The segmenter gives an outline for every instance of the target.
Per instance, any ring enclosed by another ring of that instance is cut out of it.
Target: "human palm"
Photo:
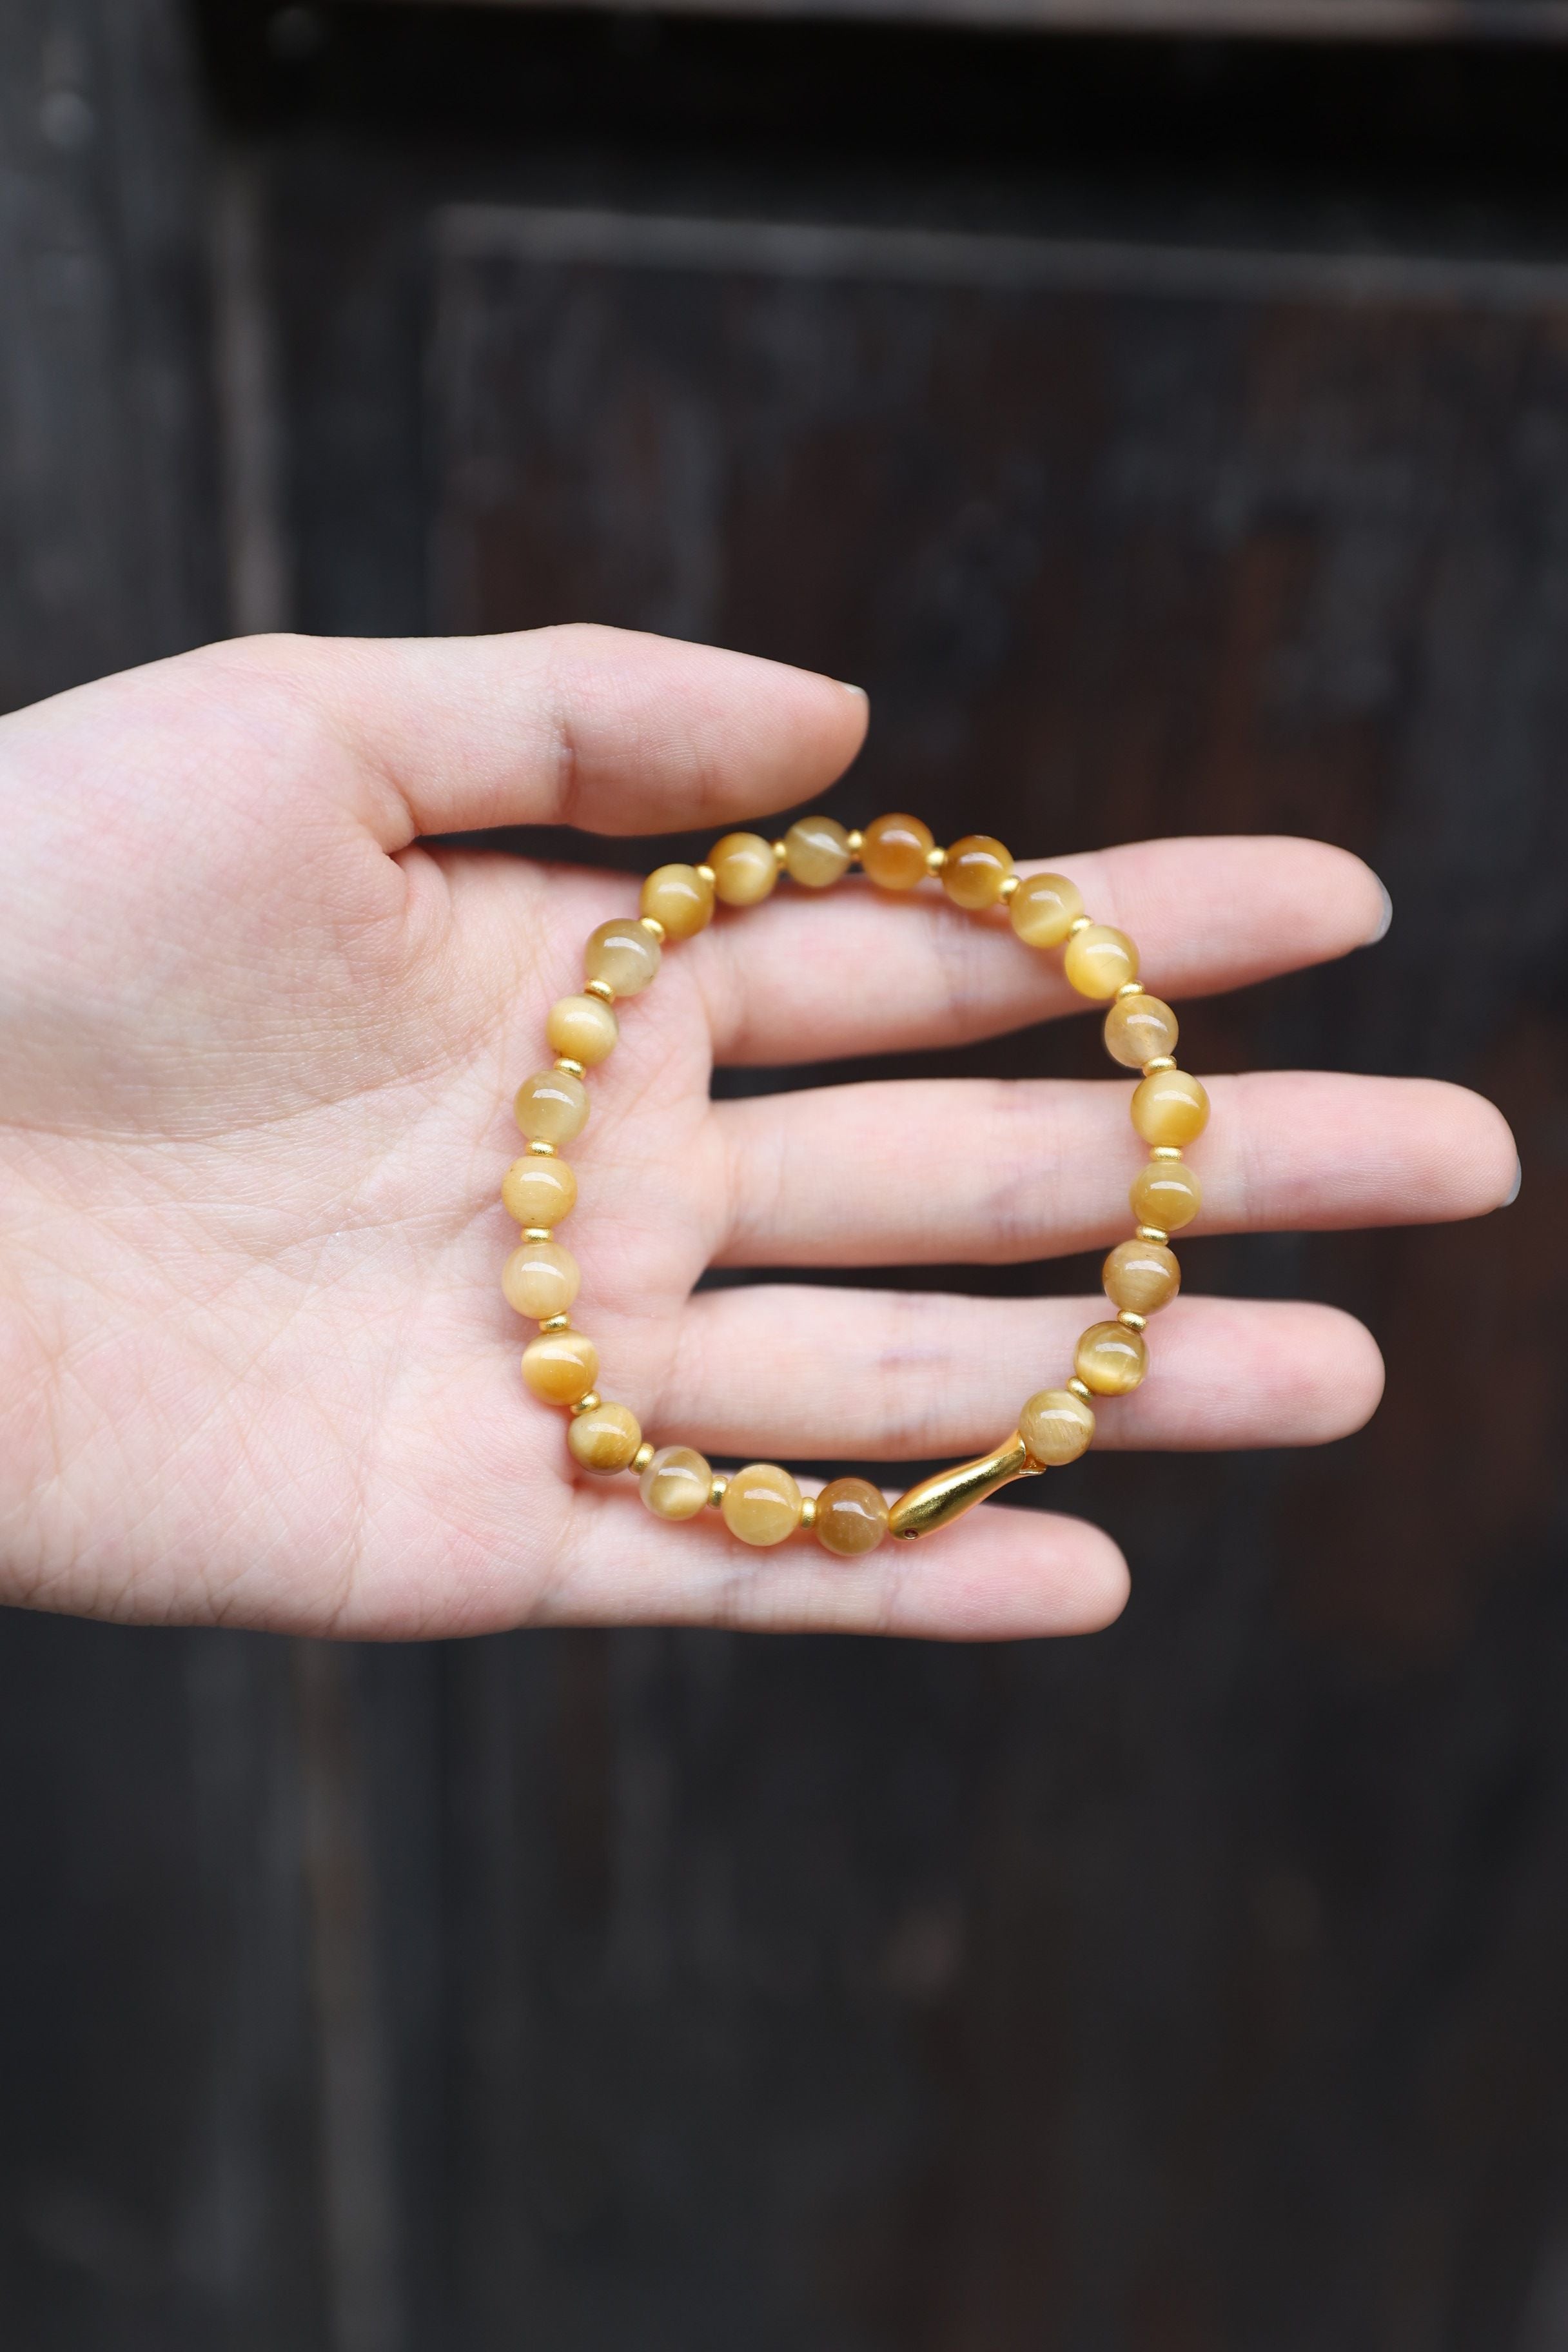
[[[582,940],[633,898],[621,878],[419,845],[419,836],[531,820],[627,834],[731,821],[800,801],[830,783],[860,745],[865,701],[831,681],[740,656],[596,629],[395,646],[274,639],[217,647],[82,689],[0,721],[0,1599],[104,1615],[375,1636],[467,1633],[526,1622],[653,1619],[993,1634],[1089,1630],[1121,1606],[1127,1572],[1110,1539],[1076,1518],[994,1509],[851,1565],[804,1543],[757,1555],[708,1519],[672,1528],[639,1509],[633,1483],[574,1475],[557,1416],[523,1391],[498,1272],[515,1234],[499,1203],[515,1083],[543,1060],[542,1012],[580,981]],[[605,1392],[630,1403],[649,1433],[733,1458],[932,1458],[994,1444],[1031,1391],[1058,1382],[1092,1304],[743,1285],[692,1294],[704,1267],[1026,1261],[1118,1238],[1138,1153],[1121,1083],[910,1082],[712,1104],[710,1069],[960,1042],[1069,1009],[1053,965],[931,894],[894,901],[851,884],[825,899],[790,891],[670,950],[595,1082],[570,1239]],[[1500,1116],[1460,1088],[1309,1073],[1219,1080],[1200,1160],[1207,1230],[1366,1223],[1479,1213],[1506,1197],[1517,1160]],[[1322,844],[1178,841],[1065,860],[1096,914],[1134,932],[1151,986],[1179,998],[1321,961],[1376,936],[1384,900],[1365,866]],[[1321,1307],[1185,1297],[1162,1315],[1146,1385],[1101,1415],[1102,1443],[1199,1447],[1316,1443],[1360,1424],[1382,1385],[1376,1347],[1352,1319]]]

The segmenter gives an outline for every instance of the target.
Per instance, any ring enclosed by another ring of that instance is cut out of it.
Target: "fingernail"
[[[848,681],[837,680],[843,690],[858,697],[863,700],[868,699],[866,689]]]
[[[1379,884],[1383,904],[1382,915],[1377,927],[1371,936],[1368,944],[1377,943],[1388,933],[1393,919],[1393,901],[1387,887],[1380,879]]]
[[[1522,1182],[1522,1163],[1521,1160],[1516,1160],[1516,1171],[1511,1186],[1500,1205],[1507,1207],[1513,1204],[1520,1195]]]

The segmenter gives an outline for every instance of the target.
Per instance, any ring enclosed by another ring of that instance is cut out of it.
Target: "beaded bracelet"
[[[1199,1213],[1200,1187],[1180,1155],[1208,1121],[1206,1090],[1173,1059],[1178,1031],[1173,1012],[1138,983],[1138,951],[1126,933],[1087,918],[1077,886],[1058,874],[1019,877],[1000,841],[974,834],[942,850],[921,820],[894,813],[857,832],[820,814],[800,820],[776,843],[747,832],[724,835],[702,865],[666,864],[642,884],[639,917],[602,923],[585,943],[585,992],[559,999],[547,1018],[547,1041],[560,1058],[519,1088],[514,1116],[530,1149],[506,1173],[501,1198],[524,1232],[502,1275],[507,1301],[541,1328],[522,1356],[523,1379],[537,1399],[571,1409],[567,1438],[574,1462],[591,1474],[638,1473],[642,1500],[660,1518],[684,1521],[712,1507],[742,1542],[767,1548],[805,1528],[830,1553],[851,1559],[872,1551],[886,1534],[911,1539],[943,1525],[1011,1480],[1078,1459],[1096,1433],[1091,1400],[1129,1393],[1146,1375],[1146,1319],[1177,1294],[1181,1276],[1169,1237]],[[812,890],[832,886],[856,863],[882,889],[904,892],[934,876],[956,906],[974,913],[1005,903],[1016,936],[1037,950],[1064,946],[1064,977],[1087,1000],[1110,1001],[1103,1037],[1113,1060],[1142,1074],[1131,1102],[1131,1122],[1152,1154],[1130,1189],[1136,1232],[1105,1258],[1103,1284],[1116,1314],[1082,1332],[1068,1384],[1030,1396],[1011,1435],[990,1454],[925,1478],[889,1507],[877,1486],[857,1476],[837,1478],[810,1498],[784,1467],[763,1463],[717,1476],[700,1454],[679,1444],[654,1450],[630,1410],[596,1394],[597,1350],[568,1318],[581,1280],[575,1260],[552,1236],[576,1200],[576,1177],[557,1151],[584,1129],[590,1110],[584,1074],[608,1055],[619,1037],[614,1003],[644,991],[658,971],[664,942],[688,939],[708,926],[717,901],[741,908],[766,899],[782,871]]]

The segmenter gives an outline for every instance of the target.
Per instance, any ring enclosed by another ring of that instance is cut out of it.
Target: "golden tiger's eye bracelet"
[[[822,814],[802,819],[777,843],[743,831],[724,835],[703,865],[664,865],[642,884],[639,917],[602,923],[585,943],[585,989],[552,1006],[546,1036],[558,1059],[519,1088],[514,1117],[530,1147],[504,1178],[502,1202],[524,1231],[502,1274],[505,1298],[540,1330],[522,1354],[523,1379],[537,1399],[571,1410],[566,1439],[574,1463],[587,1473],[637,1472],[644,1504],[660,1518],[683,1521],[712,1507],[740,1541],[767,1548],[805,1528],[830,1553],[851,1559],[873,1550],[886,1533],[909,1539],[934,1530],[1012,1479],[1078,1459],[1095,1436],[1093,1400],[1128,1394],[1147,1373],[1146,1319],[1177,1295],[1181,1276],[1169,1237],[1198,1215],[1202,1195],[1181,1150],[1203,1132],[1209,1114],[1205,1088],[1174,1062],[1176,1015],[1138,983],[1138,950],[1126,933],[1087,918],[1078,887],[1059,874],[1017,875],[1005,846],[989,835],[971,835],[942,850],[920,819],[894,813],[855,833]],[[842,1476],[808,1498],[785,1468],[763,1463],[716,1476],[700,1453],[679,1444],[654,1450],[629,1409],[597,1395],[598,1351],[569,1321],[580,1269],[552,1233],[576,1202],[576,1177],[557,1150],[582,1132],[590,1113],[585,1076],[617,1044],[616,1001],[639,994],[658,975],[664,943],[693,937],[711,920],[717,902],[742,908],[766,899],[782,872],[811,890],[831,887],[857,862],[875,886],[899,893],[936,877],[955,905],[974,913],[1005,903],[1018,939],[1037,950],[1063,947],[1064,977],[1086,999],[1108,1002],[1104,1040],[1114,1061],[1142,1075],[1130,1105],[1133,1127],[1151,1150],[1129,1193],[1136,1231],[1104,1259],[1103,1281],[1115,1318],[1092,1323],[1078,1339],[1072,1378],[1027,1399],[1014,1433],[991,1454],[924,1479],[890,1507],[868,1480]]]

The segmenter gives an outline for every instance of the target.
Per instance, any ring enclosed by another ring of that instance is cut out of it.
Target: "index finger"
[[[956,908],[934,882],[898,896],[858,883],[817,895],[782,886],[763,906],[721,917],[687,949],[709,1005],[716,1061],[763,1066],[961,1044],[1087,1008],[1062,975],[1060,953],[1029,949],[1013,932],[1004,908],[980,917]],[[1154,993],[1176,1000],[1233,988],[1337,958],[1383,935],[1390,906],[1380,880],[1360,858],[1327,843],[1289,836],[1213,836],[1152,841],[1047,862],[1079,885],[1089,915],[1127,931],[1140,950],[1142,980]],[[1019,872],[1044,871],[1047,861],[1035,861]]]

